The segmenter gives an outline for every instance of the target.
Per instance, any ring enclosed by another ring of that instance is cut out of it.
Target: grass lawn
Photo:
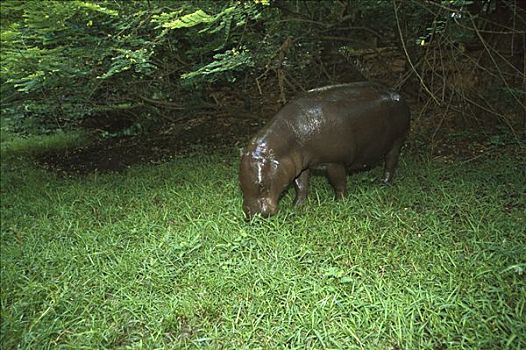
[[[312,180],[310,198],[302,210],[291,208],[292,192],[283,197],[279,214],[270,220],[243,221],[237,178],[238,152],[191,156],[155,166],[138,165],[121,174],[94,174],[78,177],[60,177],[32,165],[28,144],[13,141],[2,149],[1,198],[1,348],[142,349],[437,349],[526,349],[526,178],[524,157],[482,157],[466,162],[435,161],[406,151],[394,186],[387,188],[372,181],[381,175],[381,169],[349,177],[349,198],[336,203],[325,178]]]

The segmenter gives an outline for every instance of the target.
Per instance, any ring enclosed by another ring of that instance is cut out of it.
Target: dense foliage
[[[132,115],[139,122],[177,117],[180,111],[218,104],[210,92],[225,85],[238,92],[255,86],[262,97],[271,90],[278,91],[279,102],[284,102],[288,95],[319,84],[378,78],[398,87],[412,80],[437,106],[462,106],[451,102],[470,95],[465,89],[477,89],[478,93],[504,96],[510,102],[512,117],[515,110],[523,108],[524,44],[517,36],[525,26],[524,11],[513,1],[438,1],[424,4],[418,1],[328,1],[318,2],[265,0],[229,1],[48,1],[44,7],[39,1],[4,1],[1,5],[1,73],[2,113],[21,127],[34,120],[44,129],[62,127],[88,117]],[[467,46],[481,44],[492,46],[469,67],[482,67],[482,71],[470,68],[473,75],[488,74],[492,81],[479,79],[470,86],[463,75],[452,76],[467,69],[449,64],[464,60]],[[494,32],[507,34],[504,41],[499,37],[496,42],[511,42],[511,55],[506,54],[483,37]],[[469,98],[480,107],[508,122],[509,109],[501,110],[477,102],[475,97]],[[487,23],[494,24],[500,8],[504,14],[498,17],[507,21],[512,18],[513,24],[493,30]],[[384,47],[395,48],[399,57],[394,60],[381,55]],[[379,57],[375,68],[369,60],[370,56]],[[488,93],[475,83],[492,86]],[[436,61],[437,51],[443,54],[441,64]],[[462,84],[446,84],[445,80],[453,82],[461,80]],[[387,74],[375,74],[375,69]],[[479,101],[488,101],[486,95]]]

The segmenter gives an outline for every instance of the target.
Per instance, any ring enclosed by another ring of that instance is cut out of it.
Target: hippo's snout
[[[243,208],[247,219],[250,219],[256,215],[260,215],[262,217],[267,218],[276,214],[278,209],[277,205],[268,199],[264,198],[263,199],[259,199],[253,202],[252,205],[244,205]]]

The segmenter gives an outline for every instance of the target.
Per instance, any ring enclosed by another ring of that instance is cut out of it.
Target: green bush
[[[174,110],[202,104],[209,94],[205,92],[220,85],[236,83],[232,87],[238,90],[245,88],[239,82],[255,82],[257,77],[281,77],[280,88],[299,90],[321,84],[347,81],[354,64],[346,59],[345,54],[364,45],[374,47],[398,45],[400,41],[393,1],[341,1],[337,2],[273,1],[135,1],[127,2],[105,1],[46,1],[44,7],[40,1],[2,1],[1,19],[0,84],[2,114],[8,117],[19,128],[31,128],[42,131],[74,125],[80,120],[118,111],[139,109],[139,118],[171,117]],[[484,7],[470,1],[445,1],[442,5],[413,2],[396,3],[404,42],[414,61],[428,54],[421,49],[429,44],[452,41],[456,44],[471,41],[476,37],[469,23],[497,11],[492,1],[484,2]],[[509,81],[494,86],[513,92],[518,87]],[[450,13],[461,13],[463,18],[453,18]],[[522,92],[512,95],[514,104]]]

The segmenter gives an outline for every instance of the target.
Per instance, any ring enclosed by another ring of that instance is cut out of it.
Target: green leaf
[[[175,20],[167,22],[162,23],[161,26],[168,29],[189,28],[201,24],[214,22],[217,17],[208,15],[207,13],[200,9],[190,14],[185,15]],[[156,21],[161,22],[163,17],[161,16],[156,16],[155,19]]]
[[[350,283],[354,280],[352,279],[354,278],[347,276],[340,278],[340,283],[345,284]]]
[[[129,70],[133,67],[137,73],[148,73],[154,70],[156,67],[149,62],[150,56],[154,53],[143,48],[137,50],[120,49],[116,49],[120,54],[112,58],[112,63],[109,70],[104,74],[98,77],[100,79],[107,79],[119,73]]]
[[[77,1],[76,4],[80,7],[112,16],[117,16],[119,15],[118,11],[108,9],[99,5],[95,3],[82,1]]]
[[[232,50],[228,50],[224,53],[214,55],[214,61],[198,69],[198,70],[183,74],[180,78],[185,79],[191,79],[200,76],[204,76],[241,69],[242,67],[253,66],[254,64],[252,56],[248,50],[238,51],[240,50],[233,49]]]

